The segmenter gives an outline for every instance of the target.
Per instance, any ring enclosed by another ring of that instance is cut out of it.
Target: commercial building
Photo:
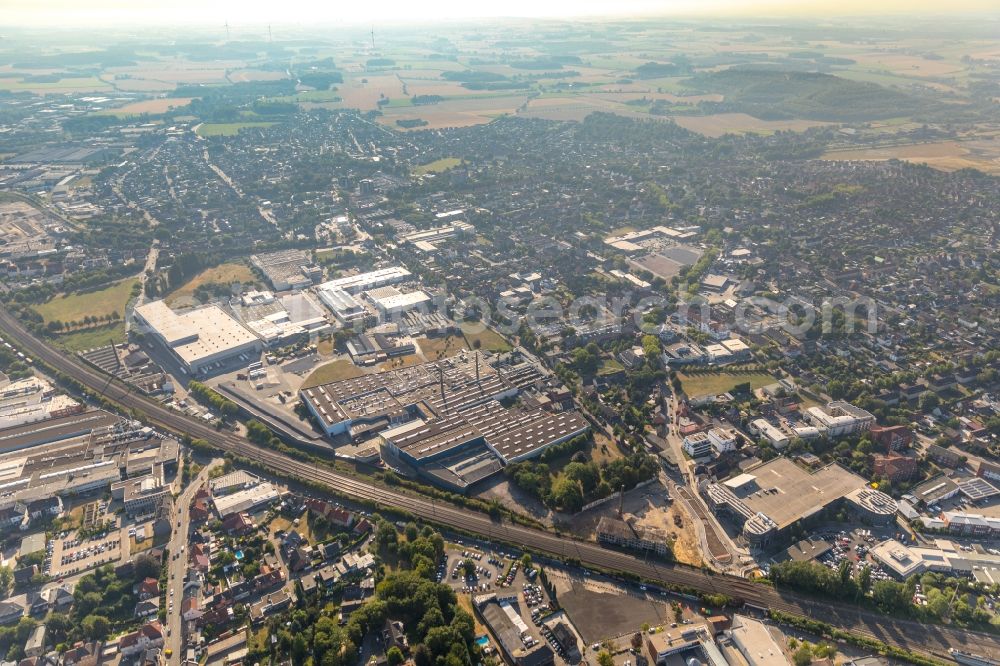
[[[894,577],[901,580],[928,572],[936,572],[950,575],[971,576],[982,582],[993,585],[1000,580],[1000,557],[985,550],[974,548],[967,550],[946,539],[936,539],[933,546],[907,546],[894,539],[889,539],[878,544],[871,549],[870,554]]]
[[[788,662],[784,655],[782,647],[775,642],[768,626],[758,620],[738,615],[733,617],[733,623],[728,635],[732,643],[744,658],[749,666],[787,666]]]
[[[381,321],[386,321],[392,318],[397,318],[408,311],[420,308],[426,309],[431,302],[431,297],[423,291],[419,290],[411,292],[401,292],[393,287],[389,286],[366,292],[365,295],[377,309]]]
[[[516,607],[508,600],[499,600],[494,593],[475,598],[473,605],[480,619],[493,636],[499,648],[499,652],[507,666],[554,666],[554,652],[547,644],[533,637],[527,625],[521,617]]]
[[[1000,495],[1000,490],[993,484],[983,478],[975,477],[962,480],[957,483],[961,493],[974,502],[979,502],[987,500]]]
[[[945,511],[943,515],[944,528],[952,534],[963,536],[975,536],[991,538],[1000,538],[1000,517],[989,517],[979,514],[951,511]]]
[[[910,493],[920,503],[925,507],[929,507],[952,498],[956,496],[960,491],[958,484],[950,478],[940,474],[933,477],[913,488]]]
[[[253,255],[250,259],[252,264],[263,273],[275,291],[283,291],[293,289],[303,289],[309,286],[322,277],[322,269],[312,263],[310,256],[305,251],[291,249],[260,255]]]
[[[348,326],[365,320],[367,312],[363,305],[354,298],[350,293],[339,287],[329,287],[327,283],[317,288],[317,294],[322,302],[327,306],[341,324]]]
[[[459,236],[465,236],[473,234],[476,229],[470,224],[461,220],[457,220],[452,223],[429,229],[413,232],[400,237],[401,242],[408,243],[420,250],[426,252],[431,252],[437,249],[437,243]]]
[[[165,484],[161,474],[154,473],[137,478],[124,480],[111,485],[112,498],[123,501],[126,512],[130,515],[140,515],[154,512],[159,503],[171,496],[171,489],[169,485]]]
[[[210,305],[179,314],[170,309],[161,299],[138,307],[134,311],[138,323],[144,326],[163,344],[171,351],[187,372],[197,374],[221,367],[242,356],[259,355],[262,349],[261,340],[216,305]]]
[[[691,666],[695,664],[711,666],[728,666],[728,663],[704,625],[686,628],[681,628],[676,631],[662,631],[644,636],[649,662],[657,666]]]
[[[395,266],[335,279],[324,283],[319,286],[319,290],[341,289],[351,294],[356,294],[383,286],[397,284],[411,278],[412,274],[404,268]]]
[[[845,401],[837,401],[829,403],[824,407],[820,406],[811,407],[806,411],[806,415],[812,425],[822,430],[829,437],[838,437],[870,430],[875,420],[874,415]]]
[[[263,482],[256,485],[238,490],[225,495],[213,497],[215,509],[221,519],[232,514],[252,511],[256,507],[276,501],[281,495],[278,491],[270,482]]]
[[[979,464],[977,471],[977,475],[978,477],[993,481],[1000,481],[1000,464],[993,463],[988,461],[982,460]]]
[[[817,517],[828,510],[837,508],[846,502],[848,507],[872,522],[884,523],[892,520],[896,511],[895,501],[887,495],[867,487],[865,480],[839,465],[832,464],[813,472],[806,471],[787,458],[775,458],[723,483],[707,483],[702,486],[702,492],[714,511],[726,513],[743,524],[743,534],[751,543],[762,544],[786,537],[793,527]]]

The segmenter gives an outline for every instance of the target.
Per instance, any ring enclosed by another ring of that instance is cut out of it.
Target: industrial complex
[[[525,392],[559,393],[559,386],[552,386],[535,365],[523,361],[511,362],[501,357],[475,353],[463,353],[444,360],[311,387],[300,391],[305,405],[329,435],[349,435],[354,441],[377,435],[384,455],[411,466],[438,483],[461,491],[500,470],[503,465],[539,455],[546,448],[585,433],[590,424],[578,413],[550,400],[551,409],[502,406],[501,401]]]

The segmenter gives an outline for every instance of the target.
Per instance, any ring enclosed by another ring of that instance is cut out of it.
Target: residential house
[[[182,618],[187,622],[197,621],[204,613],[199,609],[198,599],[194,596],[189,596],[184,598],[181,607]]]
[[[140,600],[135,607],[134,616],[140,618],[147,618],[156,615],[160,609],[159,596]]]
[[[222,520],[222,529],[228,534],[232,536],[239,536],[249,534],[255,530],[255,525],[247,513],[243,512],[229,514]]]
[[[8,599],[0,602],[0,625],[8,625],[15,624],[25,615],[25,607],[20,603]]]
[[[119,642],[119,651],[123,657],[130,657],[143,653],[148,649],[162,647],[164,643],[164,635],[162,626],[159,621],[152,621],[140,627],[137,631],[122,636]]]
[[[150,577],[148,577],[141,581],[135,584],[135,592],[140,600],[145,600],[154,597],[159,597],[160,593],[159,585],[157,579]]]

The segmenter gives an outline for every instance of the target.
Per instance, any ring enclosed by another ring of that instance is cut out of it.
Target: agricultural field
[[[769,374],[757,372],[737,372],[729,373],[722,371],[708,373],[694,373],[690,374],[678,373],[684,392],[689,396],[697,396],[724,393],[741,384],[749,382],[752,390],[777,382],[775,378]]]
[[[748,133],[769,134],[784,130],[801,131],[813,127],[829,124],[822,121],[815,121],[798,119],[780,120],[762,120],[744,113],[721,113],[700,116],[694,115],[678,115],[671,118],[680,126],[691,131],[713,138],[728,134],[739,134]]]
[[[29,92],[40,95],[94,92],[112,92],[112,86],[107,82],[96,77],[76,77],[62,78],[56,81],[46,82],[33,81],[16,78],[4,77],[0,72],[0,90],[6,90],[14,92]]]
[[[988,173],[1000,174],[1000,139],[993,137],[966,141],[947,141],[845,150],[830,151],[822,155],[823,160],[870,160],[881,161],[896,159],[925,164],[944,171],[953,171],[965,168],[975,168]]]
[[[72,322],[82,322],[86,316],[100,317],[116,312],[124,318],[126,304],[130,300],[133,286],[139,284],[136,279],[128,278],[119,281],[104,289],[88,292],[60,295],[45,303],[33,307],[43,318],[46,324],[53,321]]]
[[[181,304],[187,301],[194,301],[194,291],[203,285],[212,284],[230,284],[238,282],[244,284],[256,282],[256,277],[247,265],[239,263],[226,263],[204,270],[189,281],[165,297],[167,304],[172,306]]]
[[[171,110],[185,106],[190,103],[192,98],[185,98],[164,97],[138,101],[119,107],[107,109],[98,113],[102,115],[114,115],[120,117],[126,117],[131,115],[148,114],[161,114]]]
[[[255,121],[253,122],[213,123],[204,123],[198,126],[196,131],[199,136],[205,137],[228,136],[234,136],[244,129],[269,127],[275,124],[274,122]]]
[[[435,104],[412,106],[385,106],[382,110],[383,115],[379,118],[379,122],[398,129],[397,121],[422,120],[428,123],[416,129],[437,129],[449,127],[462,127],[487,123],[503,115],[515,113],[528,99],[526,94],[477,96],[471,95]],[[348,106],[345,98],[344,106]]]

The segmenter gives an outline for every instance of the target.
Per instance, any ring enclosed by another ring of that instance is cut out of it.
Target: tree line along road
[[[130,387],[95,370],[35,337],[7,310],[0,308],[0,329],[32,356],[114,403],[141,414],[144,419],[171,432],[209,441],[221,451],[250,459],[280,475],[324,485],[337,494],[407,512],[443,526],[611,572],[625,573],[667,586],[684,586],[703,593],[723,594],[758,608],[778,611],[819,620],[848,631],[929,656],[947,657],[949,648],[981,653],[995,650],[1000,638],[989,634],[892,618],[853,606],[812,598],[733,576],[709,573],[686,565],[653,562],[571,537],[493,519],[485,514],[386,488],[255,445],[239,435],[217,432],[213,427],[167,408],[157,402],[133,392]]]

